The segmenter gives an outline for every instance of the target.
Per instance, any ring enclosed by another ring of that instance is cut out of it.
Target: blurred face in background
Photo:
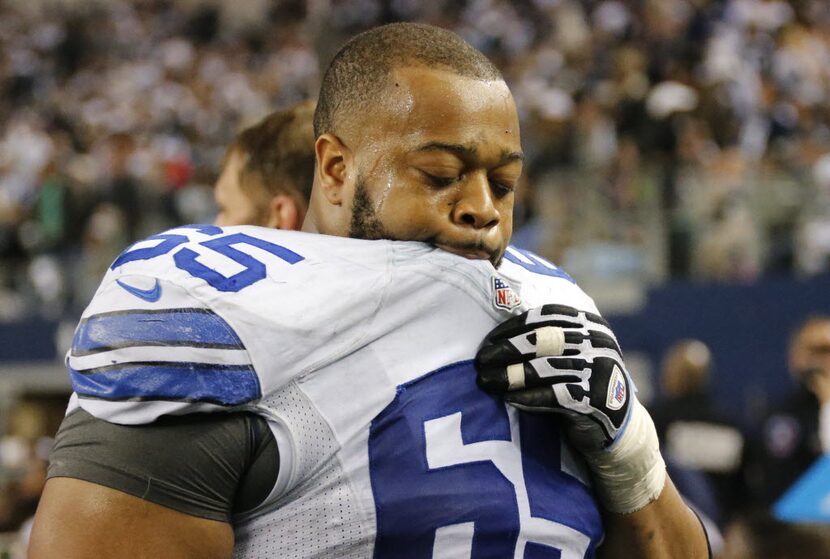
[[[240,132],[228,150],[222,170],[215,186],[215,199],[218,211],[215,223],[220,226],[251,225],[290,230],[300,229],[308,206],[308,197],[314,171],[313,102],[303,102],[292,107],[272,112],[260,121]]]
[[[664,394],[669,397],[676,398],[689,395],[702,394],[706,391],[711,363],[711,352],[705,344],[698,340],[689,339],[676,342],[667,352],[662,363],[661,386]]]
[[[790,363],[791,371],[799,378],[820,373],[830,378],[830,320],[824,319],[813,319],[806,323],[795,337],[791,347],[790,356]]]
[[[243,172],[247,156],[238,150],[233,150],[228,157],[214,189],[214,196],[218,211],[214,224],[221,226],[249,225],[288,230],[299,230],[307,208],[307,204],[297,188],[287,184],[284,192],[273,194],[264,184],[264,178],[256,172]]]
[[[342,133],[321,135],[317,142],[318,171],[311,208],[305,229],[355,238],[423,241],[468,258],[487,259],[495,264],[500,261],[511,236],[514,193],[522,172],[522,159],[517,112],[509,89],[503,81],[482,81],[441,70],[419,67],[395,69],[389,79],[393,84],[384,102],[360,119],[359,128],[346,126]]]
[[[243,190],[240,180],[244,157],[238,150],[233,150],[228,157],[217,181],[214,188],[214,196],[218,212],[214,223],[219,226],[250,225],[267,226],[267,205],[266,201]]]

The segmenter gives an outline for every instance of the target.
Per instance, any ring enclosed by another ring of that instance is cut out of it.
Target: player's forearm
[[[627,514],[609,513],[605,514],[606,538],[599,550],[598,559],[616,559],[622,557],[629,559],[707,559],[709,555],[707,540],[700,522],[696,516],[685,504],[669,478],[658,498],[639,511]]]
[[[701,525],[695,514],[687,507],[666,473],[664,461],[660,453],[656,431],[650,416],[638,401],[633,400],[631,416],[627,428],[617,441],[607,450],[585,452],[585,456],[592,470],[599,497],[604,506],[607,537],[600,558],[654,559],[705,559],[709,556],[707,541]]]

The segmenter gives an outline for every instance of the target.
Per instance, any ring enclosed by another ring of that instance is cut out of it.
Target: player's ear
[[[269,204],[269,211],[266,226],[272,228],[287,230],[298,230],[302,227],[303,212],[294,198],[286,194],[278,194],[272,198]]]
[[[318,137],[315,143],[315,151],[317,164],[316,169],[320,186],[323,193],[328,202],[334,205],[341,205],[343,201],[343,187],[347,177],[350,154],[346,145],[335,135],[327,133]]]

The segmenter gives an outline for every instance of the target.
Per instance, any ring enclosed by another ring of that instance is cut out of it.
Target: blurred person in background
[[[222,170],[215,186],[214,194],[218,212],[215,222],[219,226],[242,225],[246,224],[283,229],[299,230],[307,210],[314,170],[314,136],[312,126],[314,103],[309,101],[285,110],[274,112],[255,125],[242,131],[227,150]]]
[[[131,171],[130,166],[131,161],[135,154],[136,147],[133,138],[126,134],[114,134],[110,139],[108,147],[108,162],[106,166],[109,175],[101,187],[105,203],[111,204],[120,211],[126,234],[130,243],[139,238],[139,225],[142,218],[143,210],[139,193],[142,186]]]
[[[61,420],[65,409],[65,398],[60,395],[38,395],[32,394],[23,396],[3,413],[7,431],[0,439],[0,533],[14,534],[4,542],[0,541],[0,557],[5,557],[4,552],[11,552],[13,558],[24,557],[33,516],[46,480],[49,451],[53,443],[52,436]]]
[[[830,532],[826,526],[814,525],[802,525],[781,522],[767,515],[755,514],[739,518],[731,523],[725,532],[724,550],[716,559],[825,559],[830,556]]]
[[[777,499],[823,454],[830,452],[830,316],[817,315],[808,318],[799,325],[790,339],[789,348],[789,372],[796,385],[795,390],[785,401],[770,411],[763,423],[757,468],[753,468],[753,483],[763,505],[770,505]]]
[[[710,349],[701,340],[687,339],[678,341],[667,350],[662,361],[660,382],[663,396],[651,409],[662,447],[671,472],[678,471],[677,480],[687,479],[690,483],[685,487],[678,483],[688,497],[714,520],[720,524],[737,511],[745,502],[742,478],[742,467],[745,438],[734,419],[714,402],[708,392],[713,359]],[[703,473],[702,483],[695,483],[694,473]]]

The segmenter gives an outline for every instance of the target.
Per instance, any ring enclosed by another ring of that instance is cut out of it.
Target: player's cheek
[[[443,193],[429,193],[425,195],[412,192],[404,202],[405,210],[400,212],[401,216],[399,223],[405,228],[405,232],[414,239],[430,238],[441,232],[441,228],[450,212],[450,204]]]
[[[510,238],[512,235],[512,229],[513,223],[512,216],[512,212],[503,215],[499,224],[499,229],[502,239],[504,245],[506,246],[509,242]]]

